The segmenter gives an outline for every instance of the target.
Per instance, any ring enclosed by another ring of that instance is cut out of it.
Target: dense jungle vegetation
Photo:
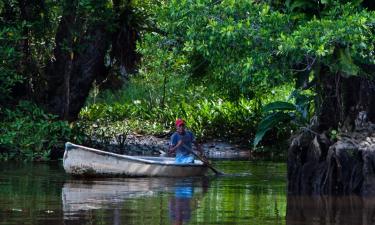
[[[355,78],[365,79],[372,85],[375,66],[374,38],[375,28],[375,3],[370,0],[174,0],[167,1],[156,0],[0,0],[0,159],[36,160],[53,158],[51,152],[62,150],[65,140],[85,144],[96,142],[104,146],[114,139],[122,143],[126,134],[133,133],[166,136],[172,131],[174,120],[178,117],[184,118],[200,140],[222,139],[249,147],[256,146],[255,151],[265,151],[262,147],[281,143],[297,130],[307,127],[313,115],[334,115],[334,119],[321,120],[322,129],[329,129],[331,135],[335,135],[352,104],[340,101],[342,95],[355,95],[355,89],[340,93],[326,93],[327,88],[338,84],[339,80]],[[336,99],[334,103],[326,100],[332,96]]]

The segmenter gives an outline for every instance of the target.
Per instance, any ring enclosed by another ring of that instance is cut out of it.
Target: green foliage
[[[189,129],[193,131],[199,139],[224,138],[234,141],[245,141],[243,137],[247,137],[252,133],[255,128],[255,122],[259,119],[256,112],[252,111],[256,102],[242,99],[235,103],[211,96],[211,98],[192,99],[187,94],[186,97],[178,95],[178,102],[168,102],[162,107],[158,106],[150,107],[148,103],[144,101],[136,100],[126,103],[116,103],[108,104],[100,103],[94,104],[84,108],[81,112],[80,117],[80,121],[85,121],[90,127],[103,117],[111,121],[119,121],[124,124],[128,124],[131,132],[146,134],[160,135],[164,135],[168,134],[174,130],[174,123],[175,119],[180,117],[186,120]]]
[[[281,73],[284,63],[284,59],[277,56],[274,51],[278,45],[278,34],[289,29],[288,16],[272,10],[265,4],[255,4],[250,1],[222,1],[218,2],[212,1],[203,2],[199,1],[171,1],[157,9],[157,20],[160,27],[166,34],[151,33],[146,35],[140,46],[141,53],[147,59],[142,66],[145,73],[162,73],[166,76],[174,74],[185,77],[199,78],[199,81],[207,86],[216,86],[217,93],[221,93],[222,97],[234,101],[242,97],[251,98],[258,93],[263,93],[268,87],[284,83],[291,74],[287,72]],[[161,64],[167,62],[171,71],[164,71]],[[177,72],[176,68],[182,71]]]
[[[338,135],[338,131],[333,129],[333,130],[330,131],[329,136],[331,140],[337,140]]]
[[[274,110],[295,110],[295,105],[288,102],[285,102],[278,101],[270,103],[263,107],[263,112],[267,113],[268,112]]]
[[[200,139],[206,140],[214,138],[221,138],[238,143],[247,144],[247,140],[252,138],[261,114],[261,103],[266,103],[278,100],[285,100],[292,89],[291,85],[280,86],[253,99],[242,98],[234,102],[221,98],[217,90],[195,85],[183,86],[185,77],[175,77],[169,84],[170,89],[175,90],[172,92],[168,92],[163,105],[160,104],[163,94],[163,89],[158,85],[158,79],[157,75],[148,77],[146,82],[143,77],[136,77],[132,78],[129,84],[122,90],[114,92],[107,91],[97,93],[89,98],[87,106],[81,110],[80,117],[80,122],[84,121],[89,126],[96,124],[98,120],[104,119],[114,122],[127,123],[131,132],[161,136],[169,135],[174,129],[174,122],[176,118],[181,117],[185,119],[189,127],[196,135]]]
[[[266,132],[275,127],[283,122],[288,122],[293,119],[292,115],[289,114],[284,112],[273,112],[267,116],[259,123],[257,132],[255,135],[254,144],[253,142],[254,147],[258,145],[258,144],[262,139]]]
[[[18,73],[17,69],[17,64],[20,59],[22,55],[20,51],[15,48],[16,43],[20,42],[23,38],[21,31],[22,25],[6,24],[2,24],[0,21],[1,26],[0,27],[0,87],[0,102],[5,102],[3,101],[8,100],[11,89],[14,85],[23,81],[23,77]]]
[[[85,120],[80,121],[75,124],[75,129],[83,136],[81,142],[86,144],[90,146],[96,146],[105,147],[109,146],[114,143],[114,140],[118,144],[120,148],[124,148],[126,137],[130,130],[129,125],[126,121],[118,121],[112,122],[108,120],[104,119],[99,119],[94,122],[83,121]]]
[[[284,3],[278,0],[268,4],[249,1],[171,1],[155,8],[158,25],[165,33],[147,33],[139,46],[140,53],[145,57],[140,71],[150,76],[160,74],[171,79],[176,76],[197,78],[208,87],[216,84],[223,98],[234,100],[244,97],[253,98],[274,86],[293,81],[293,75],[299,75],[294,68],[306,65],[303,69],[308,71],[323,64],[331,68],[332,73],[340,72],[349,75],[356,75],[361,73],[361,64],[374,64],[374,12],[368,12],[361,8],[361,1],[328,1],[314,2],[302,0],[291,0]]]
[[[328,74],[340,74],[346,76],[370,76],[370,72],[363,69],[375,64],[374,46],[375,12],[366,10],[361,0],[323,0],[319,1],[299,0],[255,1],[242,0],[204,1],[197,0],[145,1],[137,0],[103,1],[95,0],[26,2],[0,1],[0,104],[12,98],[12,89],[21,83],[29,88],[25,92],[41,93],[46,83],[45,68],[53,60],[53,47],[60,43],[55,43],[56,30],[63,13],[70,13],[76,19],[64,49],[73,55],[87,46],[83,43],[91,38],[93,28],[104,28],[108,37],[117,32],[125,32],[122,25],[129,24],[141,38],[137,45],[137,50],[142,57],[138,74],[131,77],[125,88],[117,93],[112,92],[95,94],[87,102],[88,106],[81,111],[81,120],[77,125],[76,137],[78,141],[97,141],[108,144],[112,139],[130,132],[164,134],[172,131],[174,118],[183,117],[199,138],[235,137],[252,139],[255,126],[261,117],[262,105],[273,102],[263,107],[264,121],[260,122],[255,144],[272,128],[281,124],[284,130],[290,126],[285,123],[291,121],[293,126],[306,123],[313,110],[309,106],[312,98],[301,95],[295,96],[293,104],[284,98],[296,80],[298,89],[311,82],[321,74],[320,67],[329,68]],[[56,119],[40,111],[34,125],[31,121],[30,112],[20,106],[13,110],[1,109],[3,115],[1,135],[1,147],[8,149],[7,153],[17,153],[23,158],[34,158],[32,154],[55,147],[57,142],[67,137],[63,131],[66,123],[52,122]],[[106,70],[112,71],[120,61],[113,54],[110,43],[105,59]],[[33,130],[51,130],[59,134],[51,141],[35,142],[44,139],[45,133]],[[20,149],[30,149],[32,153],[22,154]],[[29,110],[38,110],[31,105]],[[115,41],[109,38],[108,42]]]
[[[305,126],[308,122],[311,115],[311,109],[310,107],[313,99],[311,95],[302,94],[297,91],[294,91],[291,96],[295,101],[295,103],[286,102],[280,101],[273,102],[268,104],[263,107],[263,112],[266,116],[259,122],[257,130],[253,143],[254,147],[258,145],[263,138],[267,131],[277,127],[280,129],[280,125],[291,122],[298,127]]]
[[[54,45],[53,41],[54,35],[58,20],[59,4],[55,1],[46,0],[46,1],[31,2],[13,1],[0,1],[0,93],[0,102],[12,100],[11,91],[16,84],[23,83],[29,84],[35,88],[43,85],[36,82],[42,79],[39,69],[44,67],[51,59],[51,53]]]
[[[56,117],[46,113],[35,105],[27,101],[21,101],[17,107],[14,110],[6,109],[1,110],[2,118],[0,122],[0,146],[2,159],[45,160],[49,158],[49,154],[52,149],[63,149],[64,143],[71,138],[72,134],[70,127],[65,121],[55,121]]]
[[[295,77],[299,84],[295,87],[300,88],[321,74],[319,70],[323,65],[330,69],[329,73],[350,76],[367,75],[362,69],[364,65],[375,65],[374,42],[374,12],[362,8],[362,1],[333,0],[325,1],[290,0],[286,1],[229,1],[170,1],[155,8],[157,25],[163,32],[148,33],[138,47],[144,58],[141,68],[141,74],[146,77],[160,77],[156,83],[170,85],[177,80],[186,81],[181,87],[188,90],[189,85],[205,85],[221,99],[234,103],[241,99],[258,100],[259,104],[252,104],[248,117],[256,118],[256,107],[262,105],[265,98],[272,98],[269,102],[276,101],[270,90],[277,86],[295,82]],[[294,104],[287,102],[276,102],[265,107],[266,121],[261,122],[255,142],[257,144],[268,130],[282,123],[293,122],[292,126],[305,124],[313,112],[310,106],[311,98],[301,95],[295,97]],[[191,123],[198,133],[207,136],[205,120],[199,118],[209,118],[208,121],[216,121],[208,116],[216,116],[211,105],[206,109],[207,104],[198,99],[202,105],[197,108],[190,102],[180,107],[192,114],[186,114],[186,118],[193,118]],[[171,102],[177,97],[171,96]]]
[[[368,12],[364,10],[359,10],[350,4],[344,5],[336,5],[330,9],[325,17],[320,19],[314,18],[296,27],[294,31],[288,35],[282,34],[280,36],[279,54],[287,55],[293,63],[306,63],[311,66],[316,65],[323,64],[330,68],[333,73],[340,72],[349,76],[354,75],[358,75],[361,70],[361,64],[375,64],[374,46],[375,42],[374,38],[375,12]],[[309,59],[315,63],[308,63]]]

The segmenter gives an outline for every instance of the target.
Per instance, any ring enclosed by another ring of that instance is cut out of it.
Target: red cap
[[[180,126],[185,124],[185,121],[183,119],[179,118],[178,118],[175,123],[176,126]]]

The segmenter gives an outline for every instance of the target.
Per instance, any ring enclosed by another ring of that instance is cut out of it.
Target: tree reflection
[[[314,196],[310,197],[304,196],[288,196],[287,205],[287,212],[286,216],[287,224],[293,225],[310,224],[326,224],[331,225],[360,224],[369,225],[375,223],[375,197],[345,196]]]

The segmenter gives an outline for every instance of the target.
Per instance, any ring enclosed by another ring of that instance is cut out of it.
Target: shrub
[[[3,109],[1,112],[3,118],[0,122],[0,153],[3,160],[13,159],[20,160],[46,160],[49,158],[51,150],[55,149],[63,151],[64,147],[64,143],[72,137],[72,131],[67,122],[63,121],[57,121],[55,116],[46,113],[36,105],[27,101],[21,101],[15,109]]]

